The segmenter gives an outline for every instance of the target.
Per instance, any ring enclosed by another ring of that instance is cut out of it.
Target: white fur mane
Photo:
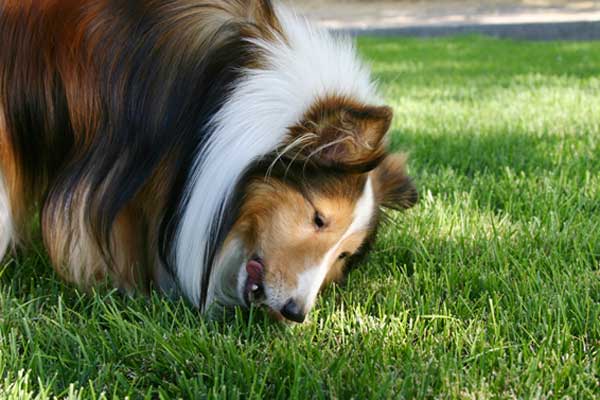
[[[284,32],[284,38],[277,34],[274,40],[248,39],[261,50],[263,68],[245,70],[243,76],[222,108],[210,122],[211,133],[207,143],[195,160],[189,184],[185,194],[186,204],[177,234],[175,249],[175,265],[179,285],[185,296],[196,306],[200,308],[201,289],[207,245],[210,240],[212,223],[223,219],[221,208],[230,198],[243,173],[253,162],[270,153],[283,144],[290,127],[297,123],[316,101],[330,95],[345,96],[365,103],[378,104],[379,100],[368,70],[358,60],[353,43],[349,39],[335,37],[327,31],[312,26],[304,19],[285,9],[278,9],[277,14]],[[215,291],[214,285],[210,285],[205,307],[214,301]],[[213,269],[211,281],[215,273]]]

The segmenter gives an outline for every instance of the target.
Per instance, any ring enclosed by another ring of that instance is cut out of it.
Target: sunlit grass
[[[328,288],[307,325],[290,327],[274,324],[261,315],[238,316],[229,324],[207,323],[185,304],[154,297],[128,299],[116,293],[81,294],[62,283],[54,276],[41,249],[4,262],[0,278],[0,398],[45,396],[183,398],[205,397],[256,398],[386,398],[390,397],[511,398],[555,397],[590,398],[600,394],[600,43],[524,43],[471,37],[429,40],[391,39],[360,39],[360,47],[373,66],[387,100],[395,108],[392,147],[409,152],[411,170],[422,196],[419,206],[407,213],[393,215],[394,223],[383,229],[372,255],[350,278],[345,288]]]

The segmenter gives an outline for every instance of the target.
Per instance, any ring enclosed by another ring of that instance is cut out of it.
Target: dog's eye
[[[344,252],[339,255],[338,260],[343,260],[349,257],[350,255],[350,253],[348,252]]]
[[[321,229],[325,226],[325,222],[322,216],[317,212],[316,212],[314,216],[313,222],[315,226],[319,229]]]

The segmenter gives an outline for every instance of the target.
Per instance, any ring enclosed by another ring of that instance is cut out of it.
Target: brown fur
[[[403,154],[393,154],[386,157],[379,166],[375,169],[374,174],[375,191],[379,203],[384,207],[399,210],[408,209],[415,205],[418,200],[418,193],[406,172],[406,156]]]
[[[103,91],[98,77],[134,62],[119,43],[128,43],[135,27],[126,25],[115,15],[110,0],[6,0],[0,6],[1,18],[20,48],[15,63],[15,70],[24,69],[29,73],[29,87],[19,89],[24,93],[39,90],[40,104],[36,106],[47,118],[46,129],[52,134],[60,133],[63,138],[39,137],[35,139],[53,159],[44,159],[30,172],[25,156],[12,141],[4,121],[0,121],[0,168],[9,189],[12,216],[20,238],[28,237],[26,227],[59,174],[66,166],[62,160],[69,159],[75,161],[89,150],[99,133],[106,106],[97,94]],[[158,255],[158,230],[175,178],[167,166],[171,155],[167,154],[135,197],[115,218],[107,243],[99,243],[82,210],[72,209],[68,218],[62,210],[53,210],[53,203],[46,204],[42,213],[42,232],[48,252],[57,270],[66,279],[86,287],[107,276],[126,288],[133,286],[148,287],[147,279],[161,262]],[[224,24],[234,22],[243,26],[244,35],[251,37],[268,37],[272,32],[281,30],[270,2],[263,0],[172,0],[143,0],[131,3],[131,13],[138,15],[160,15],[161,26],[156,27],[161,36],[156,42],[156,53],[173,65],[159,71],[160,76],[140,77],[135,79],[154,79],[167,87],[175,83],[177,65],[194,62],[194,58],[215,48],[228,38],[229,32],[219,32]],[[69,127],[67,131],[53,119],[60,106],[54,100],[58,95],[68,106]],[[75,196],[77,205],[91,202],[87,186],[83,183],[68,193],[59,196]],[[125,82],[115,82],[112,95],[116,103],[125,98]],[[112,247],[118,247],[119,256],[106,259]],[[140,236],[138,227],[147,227],[147,236]],[[149,270],[140,272],[140,265],[150,264]],[[5,108],[0,90],[0,110]],[[107,53],[120,48],[123,54]],[[120,66],[104,60],[119,60]],[[10,96],[14,93],[12,89],[4,95]],[[1,57],[15,57],[7,53]]]

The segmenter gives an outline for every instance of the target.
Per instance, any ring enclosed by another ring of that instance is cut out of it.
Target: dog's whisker
[[[310,132],[300,136],[286,146],[281,152],[277,151],[277,156],[270,165],[267,170],[266,177],[270,176],[275,165],[285,156],[295,148],[300,145],[301,145],[305,142],[309,142],[315,138],[316,134]]]

